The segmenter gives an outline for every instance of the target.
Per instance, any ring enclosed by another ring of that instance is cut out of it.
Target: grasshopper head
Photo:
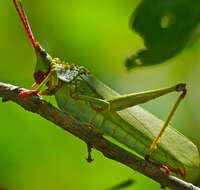
[[[31,28],[29,24],[28,19],[22,4],[21,0],[18,1],[18,4],[17,1],[18,0],[13,0],[14,5],[17,11],[21,21],[30,40],[35,50],[37,58],[37,61],[34,74],[34,78],[36,83],[39,84],[42,82],[49,72],[52,59],[50,55],[42,48],[38,42],[35,42],[35,41]],[[19,7],[18,5],[19,3]]]
[[[37,61],[34,74],[34,78],[36,83],[39,84],[42,82],[49,72],[50,70],[50,66],[52,61],[52,57],[45,51],[46,50],[42,48],[38,42],[35,42],[35,50],[37,58]]]

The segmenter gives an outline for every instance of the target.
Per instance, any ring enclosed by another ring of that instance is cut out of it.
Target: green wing
[[[163,136],[161,137],[161,141],[158,146],[158,150],[160,150],[162,150],[163,154],[159,153],[159,151],[155,154],[152,154],[152,158],[157,161],[162,161],[162,156],[166,156],[170,158],[171,165],[175,165],[176,169],[177,165],[176,161],[180,162],[179,168],[185,166],[190,168],[199,167],[199,152],[196,146],[187,138],[172,127],[168,127],[165,132]],[[132,130],[128,125],[126,129],[131,135],[134,131],[133,128],[141,132],[144,136],[144,138],[150,139],[151,143],[157,135],[162,127],[164,122],[159,119],[150,113],[139,106],[135,106],[130,108],[119,111],[117,113],[121,118],[132,126]],[[119,94],[92,76],[81,76],[95,92],[100,96],[105,99],[110,99],[119,95]],[[165,163],[160,162],[164,165]],[[151,144],[150,142],[149,146],[149,148]]]

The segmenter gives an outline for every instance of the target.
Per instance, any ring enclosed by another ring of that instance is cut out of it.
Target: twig
[[[103,153],[105,157],[106,157],[119,162],[151,178],[157,182],[161,184],[162,187],[168,187],[174,190],[200,190],[200,188],[193,185],[175,177],[167,175],[146,161],[127,151],[105,139],[102,135],[97,132],[90,127],[88,127],[78,122],[74,119],[56,108],[49,103],[48,103],[39,96],[37,95],[33,95],[22,98],[19,97],[19,92],[24,89],[8,84],[0,83],[0,97],[2,97],[4,101],[9,100],[13,101],[18,104],[22,106],[24,109],[40,115],[46,119],[54,123],[60,127],[76,136]]]

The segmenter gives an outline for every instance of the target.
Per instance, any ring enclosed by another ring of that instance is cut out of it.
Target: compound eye
[[[40,53],[41,58],[42,57],[46,57],[47,56],[47,52],[44,50],[43,49]]]

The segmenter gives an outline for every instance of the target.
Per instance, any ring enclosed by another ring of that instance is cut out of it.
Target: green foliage
[[[200,24],[200,0],[166,0],[162,1],[158,0],[143,0],[136,9],[133,14],[131,20],[130,25],[131,29],[135,31],[141,35],[144,40],[145,45],[145,49],[140,50],[136,53],[135,53],[127,59],[126,64],[127,70],[138,66],[146,66],[158,64],[162,63],[176,55],[185,47],[188,42],[192,37],[194,32]]]

